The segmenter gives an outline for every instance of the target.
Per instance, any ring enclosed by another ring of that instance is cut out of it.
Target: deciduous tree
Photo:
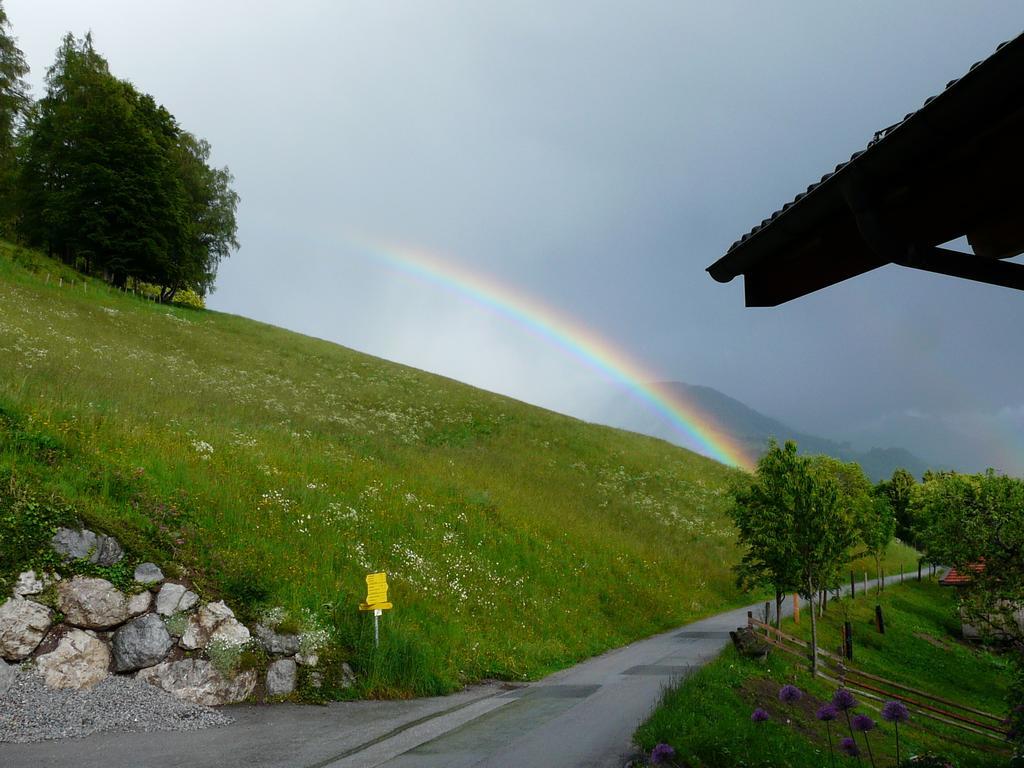
[[[892,508],[896,519],[896,529],[895,534],[901,541],[916,546],[916,534],[911,505],[911,501],[914,489],[917,483],[913,475],[905,469],[898,467],[893,473],[890,479],[879,483],[876,487],[876,492],[882,493],[887,497]]]
[[[749,491],[736,492],[733,517],[741,531],[741,540],[748,548],[743,560],[777,578],[779,585],[794,585],[810,604],[812,643],[812,670],[817,670],[817,633],[815,609],[820,591],[834,581],[850,547],[856,539],[852,515],[845,507],[840,487],[832,474],[821,470],[821,464],[798,454],[796,444],[788,441],[782,448],[773,442],[759,462]],[[754,521],[759,516],[771,519],[761,525]]]
[[[1024,623],[1021,612],[1024,608],[1024,480],[997,474],[990,470],[980,475],[940,473],[927,476],[925,482],[916,488],[912,500],[912,511],[919,523],[921,545],[932,561],[950,565],[970,576],[970,581],[958,589],[964,619],[1015,648],[1016,672],[1010,694],[1011,730],[1019,752],[1024,754]]]

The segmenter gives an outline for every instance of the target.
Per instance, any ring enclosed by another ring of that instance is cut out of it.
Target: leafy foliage
[[[0,6],[0,234],[7,237],[12,234],[16,212],[13,201],[16,174],[15,133],[32,103],[25,77],[29,70],[22,53],[11,34],[9,22],[5,11]]]
[[[773,440],[757,465],[754,481],[749,489],[736,492],[731,513],[740,531],[740,542],[747,547],[742,567],[751,572],[765,574],[776,590],[795,588],[811,602],[812,635],[816,640],[814,602],[821,591],[838,582],[841,567],[849,560],[849,550],[856,540],[852,507],[864,475],[856,465],[849,466],[823,457],[808,458],[798,454],[796,444],[790,440],[781,448]],[[812,642],[814,666],[817,662],[816,647]]]
[[[914,498],[915,513],[922,523],[921,540],[930,559],[934,562],[948,564],[971,576],[970,582],[960,592],[964,608],[971,619],[1010,640],[1024,650],[1024,629],[1015,618],[1024,601],[1024,480],[995,474],[992,470],[980,475],[943,474],[934,476],[920,486]],[[972,565],[984,563],[982,570],[974,571]]]
[[[1024,480],[1000,475],[991,470],[978,476],[949,473],[931,474],[915,491],[912,502],[913,512],[920,525],[920,539],[931,561],[951,565],[971,577],[969,583],[958,589],[963,617],[989,637],[1011,644],[1015,652],[1017,670],[1010,696],[1012,729],[1019,753],[1024,754],[1024,655],[1024,535]],[[971,567],[983,563],[983,568],[977,570]]]
[[[876,488],[877,492],[886,496],[893,511],[896,519],[896,526],[895,535],[905,542],[915,545],[917,535],[911,502],[917,482],[910,472],[902,468],[894,471],[889,480],[880,482]]]
[[[161,298],[170,301],[179,290],[188,289],[203,297],[212,287],[219,262],[237,247],[235,213],[238,202],[229,170],[209,167],[210,145],[181,129],[174,117],[151,97],[111,74],[106,60],[96,51],[90,34],[80,40],[68,33],[58,50],[55,63],[47,70],[45,95],[31,112],[21,139],[20,201],[21,231],[30,243],[42,245],[68,263],[103,275],[122,288],[129,278],[161,285]]]
[[[59,501],[43,497],[33,491],[30,485],[23,482],[10,470],[0,469],[0,593],[7,594],[17,574],[27,563],[41,568],[55,565],[49,542],[59,525],[67,523],[74,518],[70,509]]]

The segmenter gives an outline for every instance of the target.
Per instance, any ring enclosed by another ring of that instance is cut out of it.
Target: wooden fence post
[[[876,604],[875,611],[875,622],[877,631],[881,634],[885,634],[885,627],[883,613],[881,605]]]
[[[918,575],[917,579],[919,583],[922,579],[922,562],[919,558],[918,567]]]
[[[853,661],[853,646],[852,625],[850,621],[846,621],[843,628],[845,657],[849,660]]]
[[[851,585],[850,593],[851,599],[854,599],[856,595],[855,592],[855,577],[853,572],[851,570],[850,575],[850,587]]]
[[[795,625],[800,623],[800,606],[799,597],[798,593],[793,593],[793,616]]]

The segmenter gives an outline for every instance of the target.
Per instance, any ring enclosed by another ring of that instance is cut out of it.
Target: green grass
[[[134,559],[151,559],[210,598],[226,598],[247,620],[270,606],[283,605],[294,621],[323,625],[359,674],[362,695],[433,695],[481,678],[532,679],[585,657],[743,602],[729,567],[737,559],[733,529],[726,515],[727,487],[739,472],[657,439],[590,424],[429,374],[236,316],[153,304],[84,278],[37,253],[0,243],[0,506],[7,505],[7,541],[0,541],[0,583],[26,559],[40,558],[50,528],[76,518],[99,531],[117,535]],[[364,575],[374,569],[388,572],[394,609],[383,618],[381,650],[372,651],[372,623],[356,609],[365,594]]]
[[[667,691],[661,706],[636,733],[636,742],[647,751],[662,740],[676,747],[681,758],[694,766],[718,767],[786,765],[795,768],[819,768],[830,763],[825,732],[812,713],[834,690],[823,681],[812,679],[800,659],[775,651],[765,664],[744,659],[730,646],[720,657],[672,691]],[[819,646],[838,651],[841,623],[848,618],[854,626],[855,664],[858,668],[998,715],[1006,711],[1007,658],[967,645],[957,639],[959,627],[953,591],[928,580],[889,587],[881,594],[832,602],[819,626]],[[904,759],[910,754],[939,753],[961,768],[1007,765],[1008,752],[997,743],[917,717],[901,729]],[[892,727],[881,721],[877,711],[863,705],[859,708],[881,724],[872,734],[872,748],[879,766],[895,764]],[[793,683],[809,694],[797,707],[779,703],[777,692],[784,683]],[[887,626],[884,636],[874,631],[874,605],[882,604]],[[786,620],[784,630],[809,639],[809,623],[805,614],[799,627]],[[749,716],[757,705],[766,708],[773,718],[765,724],[752,723]],[[844,721],[837,721],[833,738],[848,735]],[[837,756],[838,765],[853,764],[851,759]]]
[[[326,625],[359,671],[366,694],[383,695],[435,694],[483,677],[529,678],[742,600],[727,565],[735,560],[733,532],[724,512],[725,490],[735,471],[665,442],[580,421],[321,341],[234,316],[157,305],[90,283],[33,252],[6,247],[0,257],[0,469],[14,474],[14,489],[54,508],[42,522],[49,526],[76,516],[97,530],[116,534],[135,557],[176,564],[206,597],[224,597],[250,614],[280,603],[295,617],[308,610]],[[364,575],[377,568],[388,572],[395,609],[383,618],[381,652],[371,653],[372,625],[356,608],[365,594]]]

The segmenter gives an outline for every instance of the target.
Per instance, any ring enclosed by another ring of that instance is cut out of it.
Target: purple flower
[[[893,700],[885,703],[882,710],[881,715],[885,721],[895,723],[903,723],[908,721],[910,717],[908,709],[902,702]]]
[[[835,720],[838,716],[839,710],[832,704],[825,704],[817,710],[816,716],[818,720],[827,722]]]
[[[844,688],[839,688],[835,693],[832,700],[832,704],[840,711],[846,711],[854,708],[858,706],[858,702],[851,692]]]
[[[673,747],[666,743],[658,743],[652,750],[650,757],[650,763],[653,765],[667,765],[672,761],[676,753]]]
[[[840,740],[839,748],[843,753],[850,757],[860,757],[861,752],[853,737],[845,737]]]
[[[802,699],[803,693],[800,689],[793,685],[787,684],[780,689],[779,694],[779,700],[785,703],[792,704]]]
[[[759,707],[754,710],[751,715],[751,720],[756,723],[763,722],[769,720],[770,716],[768,712],[762,708]]]
[[[873,730],[876,724],[872,718],[863,714],[853,716],[851,726],[855,731],[866,732]]]

